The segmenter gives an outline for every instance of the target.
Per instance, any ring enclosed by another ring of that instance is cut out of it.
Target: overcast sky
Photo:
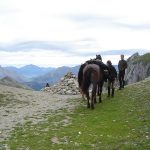
[[[82,63],[88,59],[95,57],[96,54],[101,54],[105,63],[108,59],[112,60],[113,64],[117,64],[120,54],[124,53],[126,58],[127,58],[136,51],[141,53],[150,52],[150,0],[0,0],[0,65],[4,66],[8,65],[21,66],[28,64],[33,64],[41,66],[47,66],[56,67],[65,65],[70,66],[74,66]]]

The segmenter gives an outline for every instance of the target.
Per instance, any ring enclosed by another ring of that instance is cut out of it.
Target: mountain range
[[[1,67],[0,65],[0,79],[4,78],[8,82],[10,82],[10,80],[17,81],[18,83],[31,88],[35,90],[39,90],[42,89],[48,82],[51,86],[52,85],[58,82],[63,76],[69,72],[71,72],[76,75],[78,74],[78,72],[80,65],[78,65],[74,67],[70,67],[64,66],[56,68],[50,67],[47,68],[41,67],[36,66],[31,64],[32,65],[27,65],[23,67],[19,68],[13,67]],[[129,72],[128,74],[128,78],[126,75],[126,80],[132,80],[130,81],[131,83],[133,79],[131,77],[134,77],[135,80],[138,74],[139,77],[137,78],[141,79],[145,77],[145,75],[143,75],[145,72],[144,67],[148,63],[143,60],[146,60],[145,59],[149,61],[150,59],[150,53],[146,53],[148,54],[142,55],[143,56],[138,55],[138,60],[140,60],[143,62],[144,66],[142,68],[141,66],[140,72],[133,75],[133,74],[135,71],[135,65],[139,66],[139,62],[137,62],[137,59],[130,64],[130,61],[128,62],[130,67],[128,67],[127,72]],[[149,66],[149,62],[148,65],[148,70],[150,70]],[[136,71],[136,72],[138,71],[138,67]],[[114,67],[117,69],[117,66]],[[130,76],[129,78],[129,74],[131,74]],[[141,71],[142,70],[144,71]],[[141,77],[142,76],[144,77]],[[5,78],[6,77],[8,78]]]
[[[12,67],[5,67],[5,69],[12,71],[14,71],[19,74],[27,78],[31,78],[43,75],[49,72],[50,71],[55,70],[55,68],[50,67],[46,68],[42,67],[39,67],[35,65],[29,64],[31,65],[27,65],[25,66],[20,68]]]
[[[78,71],[80,66],[70,67],[64,66],[56,68],[48,67],[49,68],[40,67],[30,64],[32,65],[27,65],[23,67],[19,68],[10,66],[11,67],[0,67],[0,79],[5,78],[3,77],[8,77],[22,84],[30,87],[35,90],[39,90],[42,88],[48,83],[51,85],[59,81],[61,77],[63,77],[67,72],[71,72],[77,75]]]
[[[69,72],[71,72],[76,75],[78,74],[78,71],[80,66],[70,67],[62,66],[64,67],[60,67],[53,69],[47,73],[43,75],[38,76],[34,78],[32,78],[32,80],[28,82],[25,82],[25,84],[32,88],[36,90],[40,90],[42,88],[47,84],[45,83],[49,83],[50,85],[54,84],[59,81],[61,77],[62,77]]]
[[[8,68],[2,67],[0,65],[0,79],[4,78],[5,77],[9,77],[15,80],[16,81],[20,82],[24,82],[26,80],[24,76],[24,75],[19,74],[19,73],[14,70],[12,70]]]

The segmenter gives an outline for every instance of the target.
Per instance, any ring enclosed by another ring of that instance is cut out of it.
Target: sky
[[[90,58],[94,58],[96,54],[101,54],[104,64],[107,60],[111,60],[113,64],[117,64],[120,58],[120,54],[125,54],[125,60],[134,53],[137,52],[143,54],[150,51],[150,8],[149,10],[150,0],[0,0],[0,66],[15,66],[20,67],[28,64],[32,64],[45,67],[74,66],[83,63]]]

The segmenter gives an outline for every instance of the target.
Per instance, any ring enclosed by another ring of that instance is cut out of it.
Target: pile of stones
[[[67,95],[76,95],[80,93],[79,90],[77,79],[77,77],[73,74],[70,72],[68,72],[65,76],[61,78],[60,82],[59,82],[56,84],[52,86],[43,88],[42,91],[49,92],[52,94],[56,94]]]

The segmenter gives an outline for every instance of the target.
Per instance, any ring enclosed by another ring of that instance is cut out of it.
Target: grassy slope
[[[147,53],[141,56],[136,59],[135,58],[135,63],[139,62],[143,62],[147,63],[150,62],[150,53]]]
[[[48,118],[46,122],[40,123],[34,126],[31,122],[27,122],[24,126],[17,127],[12,133],[11,138],[7,141],[3,142],[3,144],[9,144],[12,150],[16,150],[18,148],[26,148],[38,150],[57,150],[61,149],[74,150],[74,149],[81,150],[106,150],[118,150],[123,149],[127,150],[132,149],[145,150],[149,149],[150,145],[150,91],[150,79],[139,84],[135,84],[131,86],[126,87],[124,90],[116,92],[116,96],[112,99],[106,98],[106,95],[103,96],[103,104],[97,104],[95,110],[86,109],[84,103],[85,102],[81,102],[81,106],[73,112],[69,112],[66,110],[61,110],[54,116],[42,116]]]
[[[5,77],[1,79],[0,80],[0,84],[3,85],[4,85],[12,87],[20,88],[24,89],[33,90],[31,88],[18,82],[14,80],[9,77]]]

